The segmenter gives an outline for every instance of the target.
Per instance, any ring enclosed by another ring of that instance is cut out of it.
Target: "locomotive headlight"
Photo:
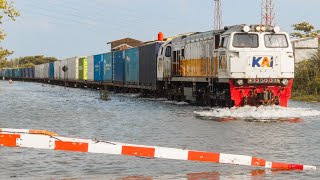
[[[245,82],[241,79],[236,81],[237,85],[242,86],[244,83]]]
[[[265,32],[267,28],[265,27],[267,26],[261,26],[261,31],[264,32]]]
[[[245,32],[249,32],[250,31],[250,27],[246,25],[246,26],[243,27],[243,31]]]
[[[277,33],[281,31],[279,30],[281,30],[279,26],[275,26],[273,29],[274,32]]]
[[[256,26],[255,29],[258,33],[259,32],[261,31],[261,26]]]
[[[288,79],[283,79],[281,82],[282,85],[287,86],[289,82]]]

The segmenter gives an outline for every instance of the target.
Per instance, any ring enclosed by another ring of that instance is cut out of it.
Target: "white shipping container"
[[[39,65],[40,68],[39,69],[39,78],[43,79],[41,78],[43,78],[44,64]]]
[[[61,67],[63,67],[65,65],[68,69],[66,73],[64,74],[63,70],[61,73],[61,76],[63,79],[65,75],[66,80],[78,80],[79,78],[78,79],[79,75],[78,73],[79,67],[79,58],[77,57],[71,57],[73,58],[68,58],[64,60],[61,61]]]
[[[61,79],[61,72],[62,70],[60,64],[61,66],[61,61],[55,61],[54,64],[54,79],[59,80]]]
[[[90,81],[94,81],[94,56],[88,56],[88,75],[87,80]]]
[[[65,60],[61,60],[60,65],[61,68],[60,73],[60,77],[63,81],[66,77],[67,80],[68,74],[67,75],[68,71],[66,72],[62,71],[62,69],[65,65],[67,68],[68,63],[67,65],[67,59],[63,59]]]
[[[43,64],[43,71],[42,78],[45,79],[49,79],[49,63],[45,63],[47,64]]]
[[[35,72],[34,72],[35,74],[35,78],[40,78],[40,66],[42,65],[35,65]]]

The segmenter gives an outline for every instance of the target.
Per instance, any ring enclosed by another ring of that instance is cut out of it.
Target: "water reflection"
[[[129,176],[125,177],[115,178],[117,180],[153,180],[168,179],[189,180],[206,180],[235,179],[257,180],[258,180],[267,176],[267,175],[271,177],[277,173],[287,173],[291,171],[277,170],[266,170],[258,169],[256,170],[251,170],[253,171],[235,173],[211,172],[207,172],[189,173],[185,175],[177,175],[179,176],[174,175],[170,176],[168,175],[155,177],[145,176]]]

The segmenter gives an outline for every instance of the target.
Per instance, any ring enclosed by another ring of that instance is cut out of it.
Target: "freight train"
[[[286,107],[290,98],[294,75],[294,59],[292,46],[287,33],[283,32],[276,26],[252,25],[237,25],[225,27],[221,30],[183,34],[163,40],[160,33],[158,40],[147,42],[138,47],[90,56],[70,58],[41,65],[37,65],[33,68],[18,69],[4,69],[0,70],[0,76],[8,78],[37,79],[56,81],[66,81],[75,85],[84,83],[88,85],[98,83],[119,89],[129,90],[133,89],[151,93],[158,97],[165,97],[171,100],[185,101],[213,106],[236,107],[248,105],[254,106],[267,105],[278,105]]]

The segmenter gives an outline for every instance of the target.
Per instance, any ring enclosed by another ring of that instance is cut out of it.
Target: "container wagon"
[[[54,79],[54,62],[50,62],[49,65],[49,79]]]
[[[103,68],[104,58],[104,54],[97,54],[99,55],[94,55],[94,81],[98,82],[102,82],[103,80]]]
[[[124,83],[124,63],[125,55],[125,51],[116,51],[114,52],[113,53],[113,83]]]
[[[92,55],[93,56],[89,56],[87,57],[88,65],[88,74],[87,81],[94,81],[94,56]]]
[[[79,67],[78,69],[79,73],[78,77],[79,75],[79,80],[82,81],[87,81],[88,77],[88,61],[87,57],[80,57],[79,60]]]
[[[140,85],[153,87],[151,88],[156,89],[157,81],[157,58],[159,49],[162,44],[162,42],[153,42],[140,47],[139,48],[139,81]]]
[[[103,82],[112,82],[113,80],[113,54],[110,52],[111,53],[107,53],[103,55]]]
[[[62,69],[61,65],[61,61],[54,61],[54,78],[53,79],[57,80],[61,80],[61,72],[63,72]]]
[[[135,84],[135,85],[139,84],[139,48],[132,48],[125,51],[125,83],[128,84]]]

